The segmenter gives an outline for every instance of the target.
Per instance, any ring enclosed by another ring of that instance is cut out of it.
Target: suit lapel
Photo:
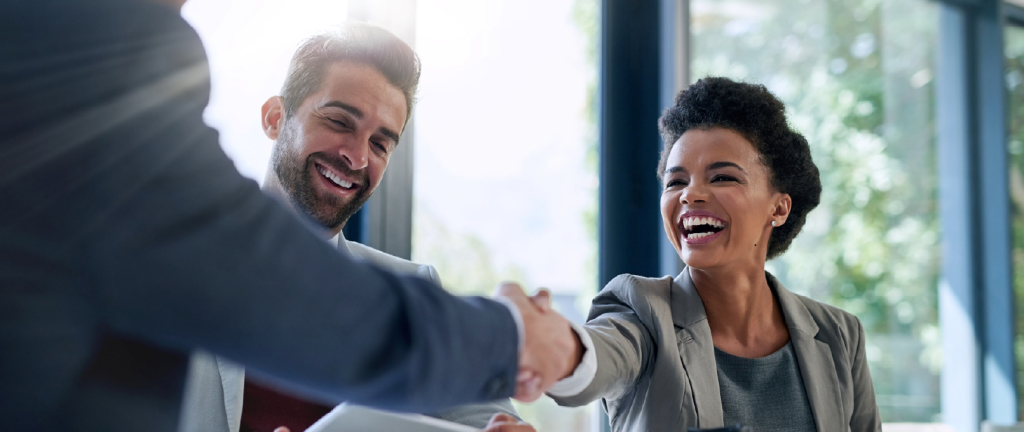
[[[217,366],[220,377],[224,399],[224,408],[228,427],[231,432],[238,432],[240,429],[240,422],[242,414],[243,397],[245,377],[245,372],[243,367],[221,358],[217,357]]]
[[[679,352],[692,392],[698,419],[698,428],[714,428],[723,426],[724,418],[712,338],[703,303],[689,275],[688,269],[685,268],[675,280],[672,293],[672,313],[674,325],[678,328],[677,339]]]
[[[844,424],[837,372],[830,348],[826,343],[815,339],[819,329],[806,307],[797,296],[790,292],[772,276],[766,273],[769,283],[774,288],[790,332],[790,336],[797,358],[806,395],[814,417],[817,431],[840,431],[848,429]]]

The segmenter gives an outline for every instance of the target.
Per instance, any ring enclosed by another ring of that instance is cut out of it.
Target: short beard
[[[296,144],[296,134],[291,121],[287,120],[273,148],[271,161],[273,170],[294,207],[329,230],[344,226],[348,219],[360,209],[373,192],[369,189],[368,178],[364,171],[351,170],[344,161],[336,155],[320,152],[311,154],[302,162],[299,148]],[[319,195],[313,184],[312,174],[315,170],[313,159],[319,159],[322,163],[350,177],[359,181],[360,187],[353,199],[347,203],[335,195]]]

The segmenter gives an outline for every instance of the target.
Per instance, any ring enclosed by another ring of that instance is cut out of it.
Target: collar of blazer
[[[671,305],[673,322],[676,327],[680,356],[690,381],[700,427],[721,427],[724,422],[713,343],[705,309],[689,273],[685,266],[681,273],[675,278],[671,293]],[[797,357],[805,390],[819,431],[845,430],[838,377],[830,346],[825,342],[814,339],[820,328],[799,296],[788,291],[774,276],[767,272],[766,277],[770,286],[776,294],[790,333],[790,337]],[[690,373],[693,371],[714,371],[714,373]]]

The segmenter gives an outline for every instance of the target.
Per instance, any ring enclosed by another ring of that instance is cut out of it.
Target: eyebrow
[[[728,167],[733,167],[740,170],[741,172],[745,173],[744,169],[738,165],[732,162],[724,161],[716,162],[710,164],[707,168],[708,170],[712,170],[717,169]]]
[[[330,101],[321,106],[323,108],[330,107],[339,108],[349,113],[358,119],[362,119],[364,116],[363,112],[354,106],[338,101]],[[382,127],[377,131],[381,134],[390,139],[397,145],[400,140],[400,135],[386,127]]]
[[[720,161],[708,165],[707,169],[710,170],[718,169],[728,167],[733,167],[745,173],[745,170],[737,164],[732,162],[724,161]],[[675,166],[667,169],[663,174],[672,174],[682,172],[686,172],[686,169],[680,166]]]
[[[362,119],[364,115],[362,111],[355,107],[345,103],[338,101],[330,101],[321,106],[323,108],[328,107],[332,107],[339,108],[348,112],[352,115],[358,119]]]

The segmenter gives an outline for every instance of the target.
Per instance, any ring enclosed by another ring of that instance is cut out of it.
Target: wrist
[[[569,369],[562,375],[561,380],[572,376],[575,371],[583,361],[586,349],[579,335],[576,330],[570,327],[570,332],[572,335],[573,342],[572,346],[573,346],[571,354],[569,357],[571,361]]]

